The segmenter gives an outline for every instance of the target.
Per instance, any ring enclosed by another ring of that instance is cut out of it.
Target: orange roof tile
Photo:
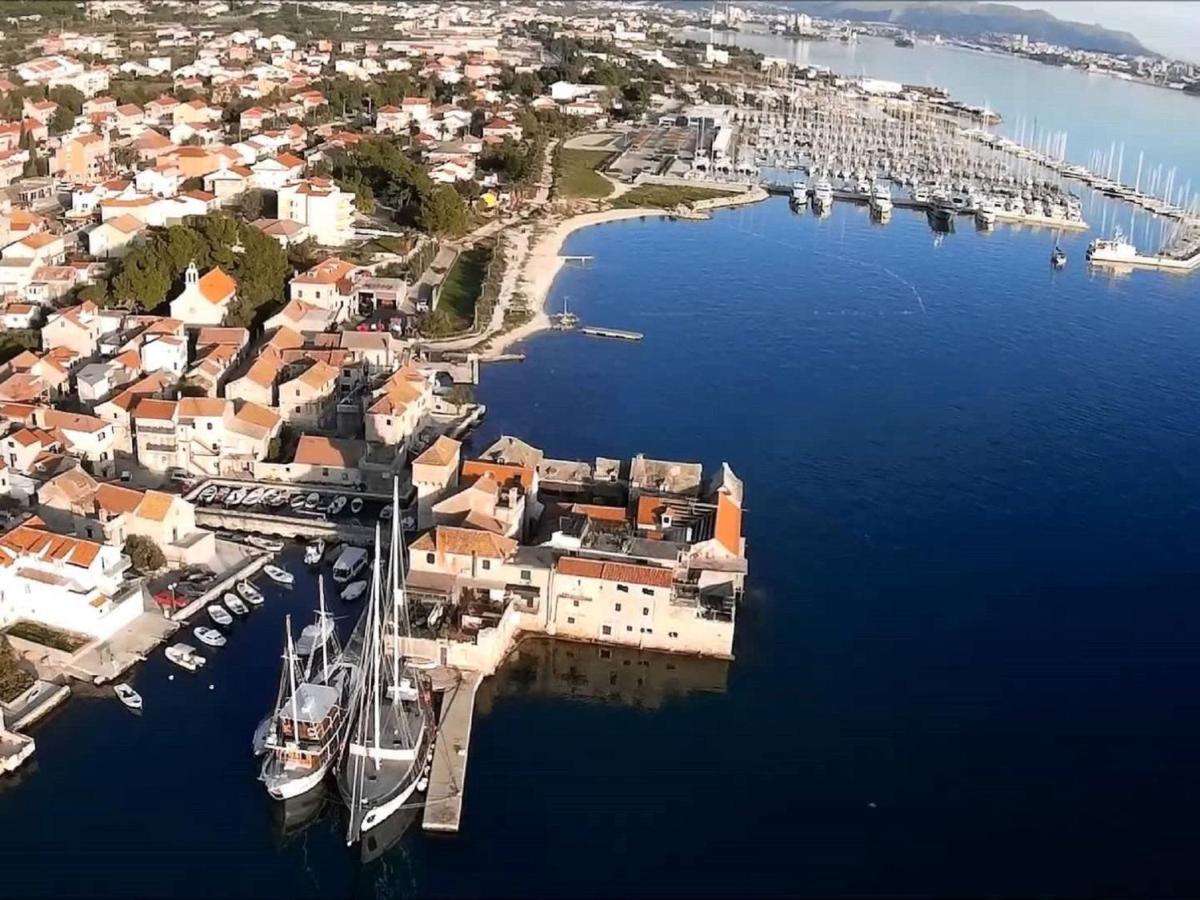
[[[518,546],[516,541],[490,532],[473,529],[466,529],[440,525],[435,532],[435,540],[438,553],[449,553],[457,555],[470,555],[501,559],[507,558]]]
[[[447,466],[457,459],[462,447],[462,443],[442,434],[438,439],[417,457],[413,461],[414,465],[418,464],[436,466]]]
[[[231,298],[236,293],[237,283],[235,279],[226,273],[218,266],[206,272],[197,282],[197,286],[201,294],[205,299],[214,304],[219,304]]]
[[[532,467],[500,463],[483,460],[468,460],[464,462],[462,472],[463,476],[480,476],[487,473],[493,474],[502,485],[516,478],[525,490],[531,490],[533,485],[534,471]]]

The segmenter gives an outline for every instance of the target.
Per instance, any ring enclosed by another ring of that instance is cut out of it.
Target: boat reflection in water
[[[292,842],[323,817],[329,808],[331,796],[325,785],[321,784],[314,789],[294,798],[270,802],[273,835],[276,848],[281,848]]]
[[[730,662],[726,660],[690,657],[629,647],[601,646],[547,638],[524,640],[514,649],[495,676],[484,680],[478,690],[476,711],[487,714],[498,697],[515,694],[534,694],[569,697],[656,710],[672,699],[696,693],[723,693],[726,689]]]

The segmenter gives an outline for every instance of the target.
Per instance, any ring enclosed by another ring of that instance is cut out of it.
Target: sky
[[[1043,9],[1062,19],[1101,25],[1109,28],[1132,32],[1146,47],[1168,56],[1200,63],[1200,3],[1187,0],[1094,0],[1005,0],[1013,5],[1030,9]]]

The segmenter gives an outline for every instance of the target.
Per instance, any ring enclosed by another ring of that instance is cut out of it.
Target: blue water
[[[737,659],[725,673],[654,660],[644,676],[708,685],[660,698],[630,660],[598,661],[594,648],[487,688],[473,734],[462,833],[436,840],[413,831],[380,861],[363,865],[343,844],[336,811],[284,841],[248,755],[250,732],[274,694],[284,612],[300,615],[312,598],[305,574],[292,592],[275,588],[200,676],[187,676],[156,657],[136,674],[148,709],[137,719],[112,701],[78,697],[37,730],[37,767],[0,792],[5,895],[344,896],[481,895],[1197,895],[1200,882],[1194,862],[1200,757],[1200,573],[1193,545],[1200,530],[1200,300],[1197,281],[1146,272],[1116,279],[1087,272],[1082,237],[1064,237],[1068,268],[1051,272],[1047,232],[963,229],[936,242],[923,217],[900,210],[881,228],[861,209],[838,203],[827,220],[795,215],[779,200],[718,214],[708,223],[634,220],[575,233],[564,251],[596,257],[591,267],[564,270],[552,293],[589,323],[645,331],[639,344],[546,333],[526,343],[527,362],[487,367],[479,394],[490,410],[474,447],[511,432],[563,457],[650,455],[730,463],[745,482],[751,579],[738,624]],[[560,697],[604,694],[606,674],[627,687],[618,703]]]

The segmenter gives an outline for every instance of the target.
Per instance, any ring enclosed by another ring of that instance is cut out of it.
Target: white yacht
[[[1123,233],[1118,227],[1111,239],[1098,238],[1091,241],[1086,252],[1086,257],[1089,262],[1096,263],[1127,263],[1133,261],[1138,255],[1135,247],[1125,240]]]
[[[833,201],[833,191],[831,183],[828,178],[822,175],[813,182],[811,193],[813,206],[816,211],[821,212],[827,211],[831,208]]]
[[[184,669],[194,672],[208,662],[206,658],[196,652],[195,648],[185,643],[176,643],[167,648],[164,653],[167,659]]]
[[[332,572],[334,580],[340,583],[347,583],[353,580],[366,569],[368,561],[368,554],[366,550],[357,547],[347,546],[342,551],[333,566]]]
[[[793,208],[800,208],[807,204],[808,196],[808,190],[807,185],[798,182],[793,184],[789,201]]]
[[[132,687],[127,684],[116,684],[114,687],[114,693],[121,702],[128,708],[135,711],[143,709],[143,698]]]
[[[976,223],[980,228],[989,229],[995,225],[998,217],[996,208],[988,200],[984,200],[975,210]]]
[[[871,189],[870,200],[871,209],[877,214],[881,216],[891,212],[893,205],[890,188],[882,182],[876,182]]]

